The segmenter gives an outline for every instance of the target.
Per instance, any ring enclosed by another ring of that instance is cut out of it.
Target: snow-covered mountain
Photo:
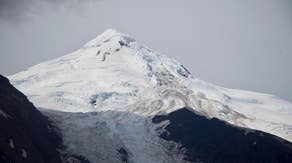
[[[63,152],[82,156],[92,162],[173,162],[204,161],[203,157],[186,154],[193,148],[187,148],[183,143],[189,143],[171,137],[173,131],[167,128],[173,121],[184,125],[184,121],[178,121],[170,116],[188,115],[194,113],[200,118],[204,117],[208,119],[217,118],[220,124],[224,121],[235,126],[262,131],[260,132],[244,129],[243,134],[255,133],[257,139],[266,132],[275,135],[292,142],[292,103],[271,95],[240,90],[228,89],[211,84],[198,79],[189,72],[181,63],[170,57],[154,51],[127,35],[114,30],[110,29],[87,43],[80,49],[72,53],[59,58],[36,65],[24,71],[8,77],[14,86],[26,94],[31,101],[45,114],[49,116],[61,130],[66,148]],[[235,133],[241,132],[243,128],[238,128]],[[274,149],[273,145],[266,149]],[[210,123],[204,120],[198,122]],[[175,126],[179,129],[185,126]],[[186,156],[193,157],[186,160]]]

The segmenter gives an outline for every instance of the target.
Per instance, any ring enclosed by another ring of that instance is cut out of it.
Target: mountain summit
[[[156,52],[137,41],[129,35],[110,29],[87,43],[77,51],[53,60],[42,63],[32,67],[25,71],[9,76],[11,83],[17,88],[25,93],[28,97],[41,111],[52,119],[61,130],[66,148],[64,152],[80,155],[92,162],[210,162],[234,162],[235,156],[241,158],[243,162],[253,162],[256,158],[247,154],[257,152],[245,144],[253,144],[256,146],[266,148],[266,153],[271,153],[270,159],[276,159],[281,153],[273,152],[273,148],[284,151],[283,155],[289,155],[291,151],[286,145],[292,141],[292,104],[271,95],[239,90],[223,88],[203,81],[196,78],[180,63],[173,58]],[[192,139],[187,138],[186,133],[199,140],[198,133],[209,135],[204,140],[211,143],[218,132],[222,132],[221,137],[212,145],[203,147]],[[231,136],[230,142],[241,140],[244,144],[238,143],[235,148],[247,150],[245,154],[231,150],[223,149],[227,147],[221,144],[227,141],[222,139],[227,135]],[[204,126],[193,128],[198,124],[204,125],[210,130],[202,130]],[[225,150],[227,155],[222,154],[222,158],[219,157],[221,150]],[[258,153],[258,159],[264,158],[264,153]],[[287,141],[275,137],[269,134],[275,135],[287,140]],[[208,149],[215,152],[208,155]],[[291,158],[287,157],[281,162],[285,162]],[[211,138],[210,134],[214,134]]]

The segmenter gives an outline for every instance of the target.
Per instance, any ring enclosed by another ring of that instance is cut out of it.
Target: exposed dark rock
[[[190,75],[192,74],[187,70],[189,69],[185,68],[182,64],[181,67]]]
[[[177,72],[184,77],[187,78],[192,75],[191,74],[182,64],[181,67],[177,69]]]
[[[129,47],[128,43],[125,42],[121,40],[120,39],[119,43],[122,48],[124,46]]]
[[[47,118],[40,113],[28,100],[23,94],[12,86],[6,78],[0,75],[0,112],[3,114],[0,114],[0,162],[3,163],[9,162],[18,163],[56,163],[61,162],[60,154],[57,150],[58,146],[61,142],[61,138],[50,129],[52,127]]]
[[[96,56],[100,54],[100,50],[98,50],[96,54]]]
[[[110,39],[105,40],[103,41],[104,43],[109,42],[110,42]]]
[[[160,137],[168,141],[173,141],[181,144],[185,155],[184,160],[193,162],[216,163],[288,163],[292,163],[292,144],[287,141],[273,135],[259,131],[241,128],[233,126],[215,118],[209,119],[203,116],[197,114],[187,108],[183,108],[166,115],[155,116],[152,120],[153,123],[159,123],[166,120],[170,122],[163,130],[158,128],[160,135]]]
[[[128,153],[124,148],[120,148],[118,151],[120,154],[121,160],[123,163],[127,163],[128,161],[128,157],[129,159]]]
[[[119,41],[120,46],[124,46],[126,44],[122,41]]]

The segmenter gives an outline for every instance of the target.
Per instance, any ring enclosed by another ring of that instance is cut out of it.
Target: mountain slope
[[[172,151],[164,146],[174,146],[175,150],[179,147],[179,143],[174,144],[156,136],[155,126],[150,119],[158,115],[166,115],[185,107],[190,108],[195,112],[208,118],[217,118],[236,126],[260,130],[283,138],[292,142],[292,104],[274,96],[252,92],[222,88],[200,80],[192,76],[186,68],[173,58],[158,53],[141,44],[130,36],[113,30],[107,30],[102,34],[86,44],[80,49],[70,54],[32,67],[25,71],[16,74],[9,77],[13,85],[25,93],[32,102],[39,108],[45,109],[44,113],[54,120],[65,136],[64,141],[67,146],[66,152],[87,155],[93,160],[104,158],[112,158],[111,162],[117,162],[121,160],[121,155],[131,162],[181,162],[183,157],[177,150]],[[110,148],[105,143],[103,148],[97,150],[106,149],[107,152],[96,154],[86,147],[95,140],[96,135],[108,142],[114,142]],[[81,132],[86,139],[79,142],[78,135],[72,136],[75,130],[82,129],[86,131],[95,130],[90,127],[99,127],[104,129],[107,134],[97,133],[91,135]],[[85,146],[83,150],[78,149],[75,143]],[[76,121],[66,114],[79,117]],[[70,128],[71,124],[79,128]],[[90,137],[93,141],[85,141]]]
[[[57,137],[49,130],[50,125],[46,117],[43,116],[27,99],[22,93],[17,90],[11,85],[7,79],[0,75],[0,162],[3,163],[13,162],[14,163],[34,162],[43,163],[56,163],[61,162],[61,158],[59,153],[56,149],[58,144]]]
[[[179,142],[185,150],[185,158],[183,159],[193,162],[201,162],[228,163],[252,163],[283,162],[292,162],[292,144],[284,140],[277,139],[272,135],[263,132],[241,128],[233,127],[215,118],[213,119],[207,119],[206,117],[195,114],[188,108],[183,108],[166,115],[158,115],[153,118],[153,123],[160,123],[167,120],[170,124],[165,127],[165,130],[160,133],[160,137],[169,141]]]

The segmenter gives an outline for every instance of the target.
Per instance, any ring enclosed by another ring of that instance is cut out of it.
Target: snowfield
[[[292,142],[292,103],[271,95],[239,90],[223,88],[203,81],[191,75],[189,71],[180,63],[172,58],[154,51],[140,43],[128,35],[110,29],[87,43],[80,49],[72,53],[59,58],[36,65],[25,71],[9,76],[10,82],[18,89],[28,96],[29,100],[33,102],[36,107],[47,109],[41,111],[55,121],[56,125],[60,128],[65,138],[64,142],[67,147],[67,152],[84,155],[92,162],[102,162],[108,159],[112,162],[119,162],[120,157],[128,157],[130,161],[134,162],[181,162],[181,156],[163,150],[175,145],[158,138],[153,129],[158,128],[149,121],[155,115],[169,113],[183,107],[193,108],[197,112],[210,118],[215,117],[237,126],[255,129],[276,135]],[[117,150],[122,148],[130,152],[126,154]]]

